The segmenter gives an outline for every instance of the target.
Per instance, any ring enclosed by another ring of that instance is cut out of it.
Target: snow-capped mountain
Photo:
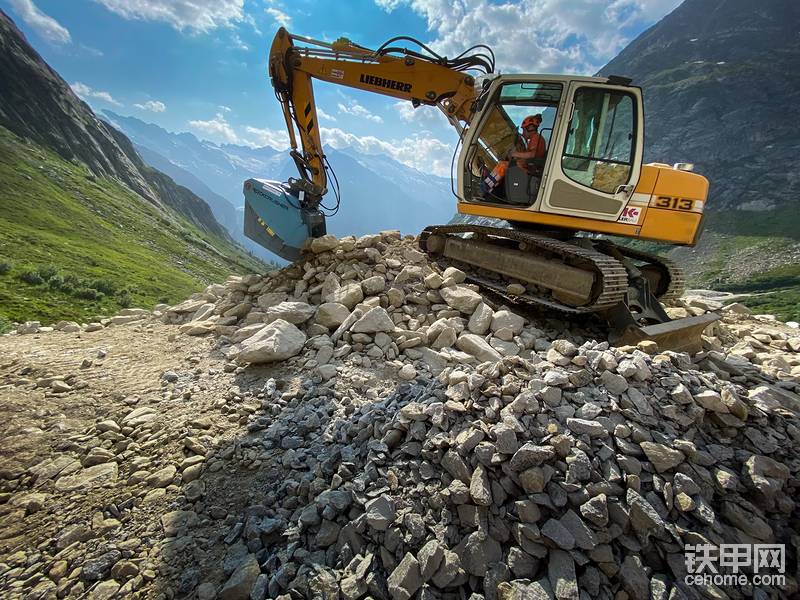
[[[366,155],[351,148],[336,149],[326,146],[324,150],[340,184],[341,204],[338,213],[327,221],[328,231],[338,236],[351,234],[360,235],[386,229],[399,229],[405,234],[416,234],[428,225],[448,222],[455,211],[455,198],[452,193],[449,179],[427,174],[400,163],[385,155]],[[228,228],[237,240],[242,240],[243,205],[242,184],[246,179],[253,177],[283,181],[298,174],[287,152],[280,152],[269,147],[255,148],[228,144],[220,145],[200,139],[189,133],[173,133],[138,119],[104,111],[109,122],[120,129],[134,141],[146,161],[154,161],[156,167],[168,173],[179,183],[189,188],[208,202],[220,222]],[[332,207],[335,203],[332,180],[324,204]],[[231,221],[231,206],[236,210],[235,222]]]

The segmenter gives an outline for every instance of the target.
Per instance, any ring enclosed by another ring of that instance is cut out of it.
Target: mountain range
[[[263,270],[266,265],[247,254],[218,222],[204,200],[143,160],[128,138],[96,117],[90,107],[75,95],[68,84],[41,58],[6,14],[0,11],[0,156],[0,300],[0,330],[4,320],[87,318],[133,304],[152,305],[159,301],[174,301],[232,272]]]
[[[242,237],[243,217],[242,182],[252,177],[285,181],[288,177],[297,176],[295,167],[287,151],[281,152],[269,147],[254,148],[230,144],[218,145],[188,133],[173,133],[153,124],[106,110],[104,115],[110,124],[124,132],[134,143],[145,160],[206,200],[217,218],[237,240],[257,254],[259,247]],[[387,229],[400,229],[403,233],[416,234],[426,225],[449,222],[455,210],[455,199],[451,191],[449,179],[427,174],[402,164],[385,155],[366,155],[350,147],[341,149],[325,146],[324,151],[335,172],[340,188],[341,201],[338,214],[327,221],[328,231],[338,236],[361,235]],[[334,205],[335,199],[332,190],[325,199],[325,205]],[[275,257],[262,249],[259,255],[270,259]]]

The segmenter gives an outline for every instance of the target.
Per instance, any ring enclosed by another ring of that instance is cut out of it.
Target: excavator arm
[[[370,50],[343,38],[331,43],[294,35],[281,28],[276,34],[269,54],[269,71],[272,83],[281,105],[289,134],[292,156],[301,175],[301,186],[312,199],[324,196],[327,190],[326,170],[313,87],[313,79],[380,94],[411,102],[415,107],[424,104],[439,107],[455,127],[469,123],[476,97],[474,77],[463,71],[482,67],[489,72],[494,65],[478,56],[461,57],[452,61],[432,53],[427,56],[415,51],[388,45],[395,41],[414,41],[409,38],[394,38],[376,50]],[[298,151],[298,135],[302,152]]]
[[[453,59],[440,56],[419,42],[407,37],[392,38],[374,51],[343,38],[331,43],[291,34],[281,27],[273,40],[269,55],[269,74],[285,120],[290,142],[290,154],[298,170],[299,178],[291,178],[285,183],[252,179],[245,182],[244,190],[246,201],[245,232],[250,238],[289,260],[296,260],[306,239],[325,234],[325,217],[321,203],[328,190],[328,165],[323,150],[313,84],[315,79],[411,102],[413,106],[426,105],[438,107],[458,131],[470,123],[478,96],[474,76],[467,71],[493,72],[494,58],[489,47],[475,46]],[[397,46],[396,42],[413,42],[420,50]]]

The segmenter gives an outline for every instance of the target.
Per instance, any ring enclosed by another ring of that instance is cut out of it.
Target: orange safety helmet
[[[535,115],[530,115],[525,118],[522,122],[521,127],[524,131],[528,125],[533,124],[537,124],[537,128],[542,122],[542,114],[537,114]]]

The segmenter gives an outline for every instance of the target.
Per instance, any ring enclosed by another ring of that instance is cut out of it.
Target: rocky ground
[[[29,323],[0,339],[0,589],[3,598],[270,598],[562,599],[785,598],[797,595],[800,465],[800,332],[767,317],[750,315],[744,307],[696,297],[669,309],[676,317],[716,309],[723,318],[706,332],[705,350],[693,356],[661,351],[651,343],[616,349],[601,341],[591,321],[572,325],[504,306],[464,282],[464,273],[431,266],[410,239],[389,232],[359,239],[319,239],[307,261],[271,275],[232,278],[177,306],[127,312],[92,324],[60,323],[51,328]],[[786,581],[779,586],[685,584],[684,546],[725,543],[786,544]]]

